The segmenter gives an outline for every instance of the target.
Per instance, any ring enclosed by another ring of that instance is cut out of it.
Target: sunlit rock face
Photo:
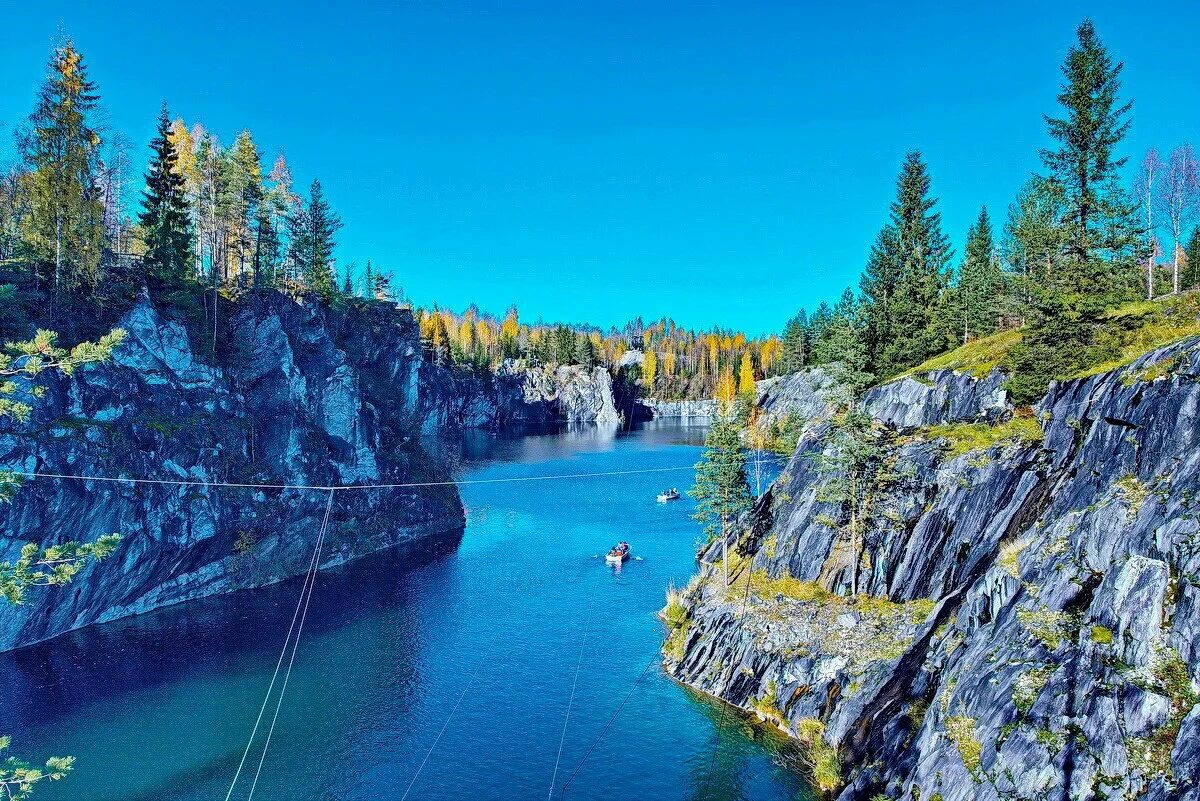
[[[213,488],[207,482],[316,486],[439,481],[450,477],[447,468],[421,448],[419,436],[436,414],[448,378],[423,360],[418,328],[409,311],[380,304],[323,309],[271,293],[244,299],[225,318],[215,354],[176,314],[141,301],[120,323],[129,335],[110,363],[90,366],[70,378],[51,378],[29,424],[0,430],[0,465],[13,469],[60,474],[180,479],[192,485],[144,485],[40,479],[27,481],[11,505],[0,506],[0,558],[12,559],[25,541],[51,544],[119,532],[124,538],[113,556],[85,570],[67,587],[31,590],[23,605],[0,604],[0,649],[12,648],[84,626],[199,597],[278,581],[306,571],[330,494],[319,489]],[[462,529],[464,510],[452,485],[414,488],[342,491],[333,500],[321,565],[329,566],[395,545]]]
[[[867,394],[862,405],[879,421],[889,469],[866,514],[857,554],[850,550],[846,509],[836,490],[842,474],[825,469],[830,427],[829,416],[814,415],[784,472],[732,535],[733,586],[722,588],[719,542],[700,553],[711,564],[686,590],[666,650],[667,669],[682,681],[751,711],[796,736],[818,734],[842,759],[841,799],[1004,799],[1115,798],[1194,799],[1200,797],[1200,718],[1194,681],[1200,673],[1200,424],[1200,342],[1190,340],[1160,349],[1117,371],[1054,385],[1035,409],[1045,435],[1040,443],[1010,438],[963,451],[933,437],[984,420],[1004,420],[1010,414],[999,373],[981,378],[941,371],[888,384]],[[860,596],[849,597],[854,570]]]

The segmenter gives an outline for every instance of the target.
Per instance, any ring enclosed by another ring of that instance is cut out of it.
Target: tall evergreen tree
[[[55,50],[31,120],[31,131],[21,145],[29,172],[26,179],[30,205],[23,232],[24,247],[41,275],[45,275],[56,290],[93,287],[98,281],[104,236],[103,208],[97,185],[100,137],[88,120],[98,101],[95,84],[90,80],[81,55],[70,41]]]
[[[705,447],[701,461],[696,466],[696,481],[689,494],[698,501],[694,517],[703,524],[704,530],[711,540],[723,534],[727,525],[751,506],[752,496],[746,469],[746,455],[743,448],[739,429],[732,416],[722,416],[716,421],[705,437]]]
[[[950,277],[947,267],[951,254],[949,242],[941,228],[940,213],[935,210],[937,200],[930,195],[931,183],[927,167],[919,151],[907,153],[897,183],[897,195],[892,204],[889,222],[877,237],[862,283],[864,301],[863,318],[871,366],[879,375],[890,375],[922,361],[947,347],[946,334],[936,323],[939,307]]]
[[[1194,228],[1189,239],[1183,255],[1183,267],[1181,271],[1181,288],[1185,290],[1195,289],[1200,286],[1200,226]]]
[[[228,260],[226,274],[245,282],[255,261],[256,226],[265,222],[260,212],[265,193],[260,156],[249,131],[243,130],[238,135],[232,148],[223,154],[221,192],[218,202],[224,216],[223,225],[227,236]]]
[[[369,300],[374,298],[375,292],[373,266],[368,258],[365,268],[365,274],[363,288],[363,297]]]
[[[806,310],[802,309],[786,324],[782,340],[782,350],[779,362],[780,366],[779,371],[784,374],[793,373],[803,368],[808,362],[808,319]]]
[[[934,210],[937,200],[930,195],[930,180],[927,168],[918,151],[907,154],[898,185],[898,196],[892,207],[892,223],[896,230],[900,250],[901,270],[896,288],[890,341],[883,348],[881,362],[876,369],[883,375],[889,375],[916,364],[945,349],[947,343],[944,331],[939,331],[935,323],[944,290],[949,282],[948,262],[951,256],[949,241],[942,231],[940,213]]]
[[[1133,103],[1119,100],[1121,63],[1115,63],[1089,20],[1084,20],[1076,30],[1077,42],[1069,51],[1062,68],[1065,82],[1057,98],[1063,107],[1063,116],[1045,118],[1056,148],[1043,150],[1041,156],[1049,178],[1062,191],[1065,258],[1049,278],[1053,288],[1068,294],[1079,293],[1096,299],[1092,306],[1103,306],[1104,302],[1136,296],[1140,283],[1136,262],[1141,234],[1135,205],[1121,186],[1119,172],[1127,160],[1114,152],[1131,126],[1127,117]]]
[[[149,274],[160,280],[174,283],[186,277],[191,265],[193,238],[184,178],[177,168],[178,157],[171,134],[171,123],[165,103],[160,112],[157,134],[151,142],[153,156],[146,177],[146,185],[140,218],[146,248],[144,258]]]
[[[856,393],[870,383],[872,377],[869,371],[868,356],[859,307],[852,290],[847,288],[830,314],[828,320],[813,337],[811,357],[814,364],[837,365],[838,379]]]
[[[860,288],[863,304],[862,310],[865,333],[871,364],[881,362],[883,350],[894,337],[895,296],[903,268],[902,250],[898,233],[893,224],[889,223],[878,234],[872,246],[868,262],[860,279]]]
[[[308,289],[326,303],[331,303],[336,294],[333,252],[335,245],[335,234],[342,224],[325,199],[319,180],[313,180],[308,203],[300,207],[291,219],[291,253]]]
[[[960,317],[959,325],[963,342],[989,334],[996,330],[1003,279],[994,251],[993,231],[987,209],[983,208],[974,224],[969,228],[964,260],[960,269],[955,296]]]
[[[1017,403],[1030,403],[1043,393],[1049,381],[1072,374],[1086,363],[1100,313],[1112,303],[1141,295],[1140,259],[1143,233],[1138,224],[1136,207],[1120,186],[1118,172],[1126,160],[1115,155],[1115,149],[1128,131],[1130,103],[1119,103],[1121,63],[1115,65],[1087,19],[1077,28],[1077,43],[1069,51],[1062,69],[1066,81],[1058,97],[1065,110],[1063,117],[1045,117],[1052,137],[1059,143],[1057,149],[1042,151],[1042,159],[1049,173],[1042,193],[1056,203],[1058,238],[1063,247],[1061,254],[1047,253],[1048,269],[1030,291],[1030,322],[1022,340],[1009,356],[1014,376],[1008,387]]]

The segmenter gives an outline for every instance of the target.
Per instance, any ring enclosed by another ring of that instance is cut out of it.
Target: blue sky
[[[961,4],[787,3],[398,2],[373,4],[288,2],[122,3],[120,12],[102,3],[8,4],[0,56],[0,137],[28,114],[51,47],[64,33],[76,39],[100,87],[109,125],[140,145],[149,139],[161,100],[190,122],[201,121],[227,142],[247,127],[266,154],[284,151],[301,185],[318,176],[345,222],[338,256],[361,263],[369,257],[389,268],[415,301],[460,309],[473,300],[492,312],[518,302],[524,317],[615,324],[638,314],[703,327],[718,324],[757,333],[779,329],[801,304],[811,307],[855,281],[886,212],[902,155],[914,147],[926,152],[947,230],[958,244],[983,203],[1000,218],[1046,142],[1042,114],[1054,110],[1060,63],[1079,20],[1089,14],[1114,54],[1126,63],[1125,94],[1135,100],[1134,127],[1125,149],[1135,162],[1151,144],[1163,150],[1200,137],[1200,4],[1194,2]]]

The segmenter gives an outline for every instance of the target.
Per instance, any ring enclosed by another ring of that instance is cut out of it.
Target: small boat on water
[[[630,557],[630,545],[626,542],[622,541],[609,550],[605,557],[605,561],[609,564],[620,565]]]
[[[681,496],[677,488],[672,488],[661,492],[657,496],[657,501],[660,503],[664,503],[672,501],[679,500]]]

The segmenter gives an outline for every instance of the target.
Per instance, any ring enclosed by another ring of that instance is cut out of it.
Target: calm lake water
[[[693,571],[698,528],[690,518],[692,501],[658,505],[653,497],[661,487],[690,485],[690,472],[551,481],[462,485],[469,521],[462,539],[424,547],[419,555],[389,552],[319,576],[295,666],[254,798],[269,801],[308,799],[401,799],[442,727],[445,732],[410,790],[410,800],[542,799],[550,796],[560,740],[564,742],[552,796],[556,799],[661,643],[664,631],[655,617],[668,583],[684,584]],[[67,780],[37,789],[40,801],[183,801],[224,799],[270,679],[301,587],[299,579],[269,588],[210,599],[91,629],[0,657],[0,733],[14,734],[14,750],[33,759],[61,753],[77,756],[76,770]],[[810,799],[790,747],[665,678],[656,661],[570,783],[568,799]],[[463,479],[486,479],[692,465],[699,457],[702,430],[654,425],[629,434],[593,429],[508,440],[479,437],[469,443]],[[618,539],[628,540],[639,558],[614,571],[597,556]],[[232,798],[246,799],[250,783],[241,781]],[[574,683],[575,697],[564,739],[563,728]]]

